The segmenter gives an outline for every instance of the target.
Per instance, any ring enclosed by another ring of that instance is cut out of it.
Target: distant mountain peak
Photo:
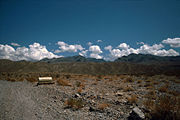
[[[121,57],[115,60],[115,62],[125,62],[140,63],[147,63],[145,64],[149,63],[153,63],[166,62],[180,62],[180,56],[157,56],[149,54],[133,54],[135,53],[131,54],[130,55]]]
[[[88,58],[85,57],[80,55],[77,55],[73,56],[66,57],[56,58],[50,59],[46,58],[39,61],[41,62],[56,63],[61,62],[106,62],[102,59]]]

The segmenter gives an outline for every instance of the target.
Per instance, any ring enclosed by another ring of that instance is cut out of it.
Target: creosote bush
[[[137,95],[134,94],[129,97],[127,97],[128,102],[132,104],[133,103],[137,103],[138,100]]]
[[[66,103],[64,103],[66,107],[76,109],[76,110],[81,108],[84,107],[85,103],[82,99],[69,98],[69,99],[64,102]]]
[[[70,81],[59,79],[58,78],[57,82],[59,85],[64,86],[70,86],[72,85],[68,82]]]
[[[100,104],[96,107],[100,110],[103,110],[107,108],[108,106],[109,108],[109,104],[105,103],[102,103]]]
[[[30,82],[37,82],[37,78],[33,77],[28,77],[26,80]]]
[[[124,87],[123,88],[124,93],[125,92],[131,91],[135,90],[130,86],[126,86]]]
[[[154,107],[152,109],[150,115],[151,113],[151,120],[176,120],[180,119],[180,110],[179,112],[180,106],[180,98],[176,97],[166,96],[168,95],[164,96],[163,96],[158,99],[154,104]]]
[[[166,84],[162,86],[158,89],[160,92],[167,92],[168,90],[169,85],[168,84]]]

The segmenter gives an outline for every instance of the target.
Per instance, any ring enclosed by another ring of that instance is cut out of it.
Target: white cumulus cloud
[[[99,54],[103,53],[99,46],[97,45],[93,45],[89,47],[89,51],[91,52],[90,57],[98,59],[102,59],[103,57],[99,55]]]
[[[167,40],[163,40],[162,43],[167,44],[174,48],[180,47],[180,38],[172,38],[174,39],[168,38]]]
[[[89,47],[89,51],[92,51],[90,52],[98,54],[102,53],[102,52],[99,46],[97,45],[93,45]]]
[[[29,48],[23,47],[19,47],[16,49],[15,49],[12,47],[8,45],[1,45],[0,43],[0,59],[9,59],[14,61],[23,60],[40,60],[44,58],[55,58],[62,57],[56,55],[51,52],[49,52],[46,48],[46,46],[43,46],[38,43],[33,43],[35,44],[29,45]]]
[[[117,48],[123,49],[126,50],[129,48],[129,47],[130,46],[125,43],[121,43]]]
[[[97,42],[102,42],[102,40],[97,40]]]
[[[69,45],[66,43],[62,41],[60,41],[57,43],[59,46],[59,50],[55,50],[55,53],[64,52],[77,52],[78,50],[81,51],[84,49],[82,46],[77,44],[73,45]]]
[[[15,47],[21,46],[17,43],[11,43],[12,46],[17,46]]]
[[[102,59],[103,57],[98,54],[92,53],[90,55],[91,58]]]
[[[88,50],[84,50],[80,52],[79,51],[79,55],[86,57],[87,55]]]
[[[107,50],[111,53],[107,56],[109,57],[106,57],[106,60],[111,60],[111,61],[123,56],[128,56],[128,55],[133,53],[137,54],[141,53],[142,54],[150,54],[158,56],[178,56],[179,54],[178,52],[172,49],[167,50],[163,49],[165,47],[161,44],[155,44],[151,46],[146,44],[141,44],[143,45],[136,49],[135,48],[131,48],[130,46],[125,43],[123,43],[121,44],[115,49],[112,48],[112,46],[109,46],[105,47],[105,50]]]
[[[91,42],[88,42],[87,45],[90,46],[94,43]]]

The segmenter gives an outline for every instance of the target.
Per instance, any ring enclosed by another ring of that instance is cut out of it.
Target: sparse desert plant
[[[72,76],[69,74],[68,74],[63,76],[67,79],[68,79]]]
[[[71,86],[71,85],[68,80],[58,79],[57,82],[59,85],[64,86]]]
[[[154,108],[155,102],[155,101],[149,98],[148,99],[143,101],[143,105],[149,110],[152,110]]]
[[[75,83],[77,87],[80,87],[81,83],[80,81],[76,81],[76,83]]]
[[[144,85],[144,87],[147,87],[152,86],[154,85],[150,82],[146,82]]]
[[[156,101],[154,106],[153,109],[152,108],[150,115],[151,113],[151,120],[176,120],[180,119],[180,110],[179,112],[180,99],[176,97],[164,96],[161,97]]]
[[[9,78],[9,77],[5,79],[8,81],[14,82],[17,81],[15,78]]]
[[[131,91],[135,90],[130,86],[126,86],[124,87],[123,88],[124,93],[125,92]]]
[[[162,86],[158,89],[160,92],[167,92],[168,90],[169,85],[168,84],[166,84]]]
[[[96,107],[100,110],[103,110],[107,108],[108,106],[109,108],[109,104],[105,103],[101,103]]]
[[[156,93],[155,90],[151,90],[145,95],[144,96],[145,98],[152,99],[156,99],[157,95],[156,97]]]
[[[172,91],[168,91],[168,93],[173,95],[176,96],[180,96],[180,92],[179,91],[171,90]]]
[[[128,77],[123,81],[126,82],[134,82],[133,78],[132,77]]]
[[[29,77],[25,79],[28,81],[31,82],[37,82],[37,78],[31,77]]]
[[[128,102],[132,104],[133,103],[137,103],[138,100],[137,95],[134,94],[129,97],[127,97]]]
[[[126,75],[119,75],[120,80],[121,79],[125,79],[126,77]]]
[[[83,89],[81,88],[83,87],[79,87],[77,90],[78,93],[81,93]]]
[[[157,85],[160,83],[157,81],[153,81],[152,84]]]
[[[66,100],[64,104],[65,104],[66,107],[76,109],[76,110],[81,108],[84,107],[85,103],[86,102],[81,99],[70,98]]]
[[[142,80],[138,80],[137,83],[142,83]]]

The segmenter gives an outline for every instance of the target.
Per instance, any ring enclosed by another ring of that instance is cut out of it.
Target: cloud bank
[[[84,49],[82,46],[77,44],[73,45],[69,45],[66,43],[62,41],[60,41],[57,43],[59,46],[59,50],[56,50],[55,53],[66,52],[77,52],[78,50],[81,51]]]
[[[93,45],[89,47],[89,51],[91,52],[90,57],[98,59],[102,59],[103,57],[100,55],[99,54],[103,53],[99,46],[97,45]]]
[[[180,38],[172,38],[174,39],[168,38],[167,40],[163,40],[162,43],[167,44],[174,48],[180,47]]]
[[[44,58],[55,58],[62,57],[57,55],[56,55],[51,52],[48,51],[45,46],[43,46],[38,43],[35,43],[31,45],[30,44],[28,48],[24,47],[17,47],[17,49],[14,49],[12,46],[8,45],[4,45],[0,44],[0,59],[9,59],[14,61],[25,60],[31,61],[34,60],[40,60]]]
[[[77,53],[82,56],[94,58],[99,59],[103,59],[111,61],[123,56],[128,56],[128,55],[133,53],[138,54],[150,54],[158,56],[176,56],[180,55],[177,51],[173,49],[176,48],[180,47],[180,38],[169,38],[165,40],[164,40],[158,44],[149,45],[142,42],[136,43],[140,46],[138,48],[134,48],[129,45],[126,43],[121,43],[118,45],[114,47],[111,45],[106,45],[102,51],[101,46],[97,45],[93,45],[90,41],[84,48],[82,45],[78,44],[68,44],[62,41],[58,41],[56,45],[59,47],[54,52],[54,53],[51,52],[46,49],[46,46],[41,45],[38,43],[34,43],[30,45],[27,47],[21,47],[19,44],[15,43],[11,43],[11,45],[6,45],[0,44],[0,59],[9,59],[14,61],[25,60],[31,61],[34,60],[40,60],[44,58],[55,58],[62,57],[61,53],[67,52],[75,54],[77,54]],[[165,49],[165,45],[168,45],[173,48],[167,49]],[[15,47],[17,48],[15,50],[14,46]]]
[[[133,48],[132,48],[128,45],[125,43],[121,43],[119,46],[113,49],[111,45],[110,47],[110,45],[105,47],[104,49],[109,51],[111,53],[104,59],[108,60],[112,60],[111,61],[123,56],[128,56],[128,55],[133,53],[137,54],[141,53],[142,54],[150,54],[158,56],[178,56],[179,54],[178,52],[172,49],[167,50],[163,49],[165,47],[161,44],[155,44],[151,46],[146,44],[144,44],[138,48],[137,49]]]

